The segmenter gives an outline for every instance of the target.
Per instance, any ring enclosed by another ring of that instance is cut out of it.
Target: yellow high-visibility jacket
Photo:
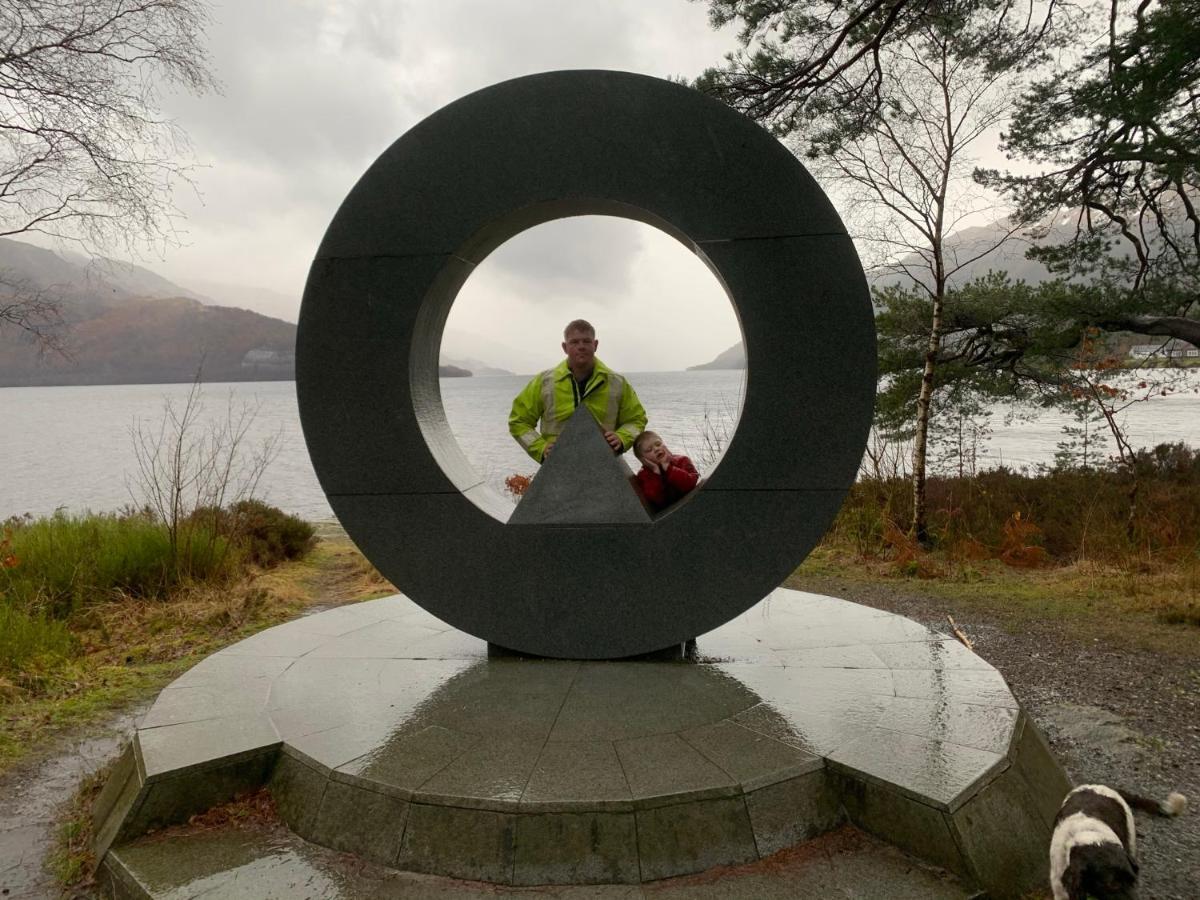
[[[578,388],[565,359],[555,368],[541,372],[530,381],[514,400],[509,419],[510,432],[532,458],[541,463],[546,446],[556,440],[580,401],[586,406],[603,428],[616,433],[622,441],[622,452],[629,449],[635,439],[645,428],[647,417],[635,391],[624,377],[610,369],[597,358],[594,362],[594,369],[580,397]]]

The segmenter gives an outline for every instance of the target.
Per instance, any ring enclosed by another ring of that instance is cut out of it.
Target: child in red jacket
[[[688,457],[672,455],[659,436],[651,431],[645,431],[634,440],[633,452],[644,467],[637,473],[638,485],[647,500],[655,511],[660,511],[671,505],[695,488],[700,476]]]

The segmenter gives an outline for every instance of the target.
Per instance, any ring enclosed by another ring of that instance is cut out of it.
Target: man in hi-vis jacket
[[[586,406],[603,428],[605,438],[615,453],[624,453],[645,428],[647,417],[635,391],[624,377],[610,369],[594,356],[598,345],[593,325],[580,318],[569,323],[564,330],[563,350],[567,357],[559,365],[536,375],[514,399],[509,419],[510,432],[532,458],[541,463],[552,450],[553,443],[580,403]]]

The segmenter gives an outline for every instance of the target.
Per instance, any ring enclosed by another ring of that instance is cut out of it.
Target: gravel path
[[[1045,733],[1075,783],[1106,783],[1160,799],[1175,790],[1188,795],[1190,809],[1178,820],[1137,815],[1142,900],[1196,900],[1200,895],[1200,632],[1196,636],[1196,653],[1186,656],[1157,654],[1139,649],[1108,646],[1093,638],[1082,638],[1058,622],[1040,622],[1014,634],[977,611],[957,610],[951,601],[921,593],[919,583],[863,583],[823,576],[790,578],[789,587],[838,597],[900,614],[948,633],[947,613],[974,642],[976,651],[1003,674],[1012,690]]]

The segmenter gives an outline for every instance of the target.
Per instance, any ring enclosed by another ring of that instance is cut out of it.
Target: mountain
[[[243,308],[271,318],[275,318],[294,323],[298,318],[301,297],[263,288],[215,281],[189,279],[189,285],[202,294],[197,299],[210,304]]]
[[[66,327],[67,358],[52,354],[40,356],[23,331],[9,327],[0,332],[0,386],[117,383],[162,383],[192,380],[203,362],[203,378],[208,381],[292,379],[294,375],[295,325],[240,309],[205,304],[201,295],[173,283],[142,267],[91,259],[69,252],[58,253],[18,241],[0,239],[0,300],[29,291],[42,291],[57,298]]]
[[[688,367],[688,371],[700,370],[741,369],[746,369],[746,356],[743,342],[740,341],[721,353],[710,362]]]
[[[27,291],[43,291],[57,298],[67,327],[65,333],[71,358],[39,355],[23,333],[9,327],[0,332],[0,386],[64,384],[170,382],[191,381],[203,359],[203,378],[208,381],[290,379],[294,377],[294,345],[299,299],[276,291],[214,281],[197,281],[200,292],[180,286],[144,267],[101,259],[91,259],[70,251],[54,251],[19,241],[0,238],[0,299]],[[477,336],[450,330],[444,343],[448,352],[440,361],[439,373],[447,377],[513,375],[512,371],[452,350],[453,344],[465,349],[486,346],[490,352],[518,359],[521,353]]]
[[[950,286],[960,286],[985,275],[990,271],[1005,271],[1012,281],[1023,281],[1035,285],[1055,277],[1039,262],[1026,258],[1026,252],[1033,246],[1054,246],[1068,242],[1075,233],[1075,217],[1068,213],[1049,225],[1045,236],[1034,241],[1018,233],[991,251],[1010,228],[1006,220],[982,226],[968,227],[946,237],[944,248],[949,269],[961,266],[950,278]],[[889,272],[870,279],[873,287],[882,288],[895,285],[911,285],[914,281],[903,273]],[[923,269],[919,254],[903,256],[901,262],[910,266],[920,275]],[[1116,255],[1128,256],[1130,251],[1118,243],[1110,252]]]
[[[548,367],[561,358],[557,344],[547,348],[514,347],[497,340],[492,336],[465,331],[456,327],[447,327],[443,333],[440,354],[440,363],[457,365],[470,370],[477,376],[522,374],[531,375]],[[486,354],[488,360],[482,361],[478,358],[480,354]]]
[[[508,376],[516,374],[508,370],[491,366],[486,363],[474,358],[454,358],[447,356],[442,356],[439,360],[441,367],[457,368],[465,370],[470,374],[483,377]]]
[[[103,304],[126,299],[168,297],[185,297],[202,301],[207,300],[202,295],[173,283],[144,267],[101,258],[92,259],[71,251],[56,252],[16,240],[0,238],[0,286],[21,283],[30,287],[51,290],[68,300],[87,301]]]
[[[208,306],[188,297],[130,300],[85,318],[75,317],[68,334],[69,359],[49,353],[39,358],[36,348],[11,328],[0,334],[0,386],[153,383],[190,382],[201,368],[205,382],[294,379],[294,348],[296,325],[238,309]]]

